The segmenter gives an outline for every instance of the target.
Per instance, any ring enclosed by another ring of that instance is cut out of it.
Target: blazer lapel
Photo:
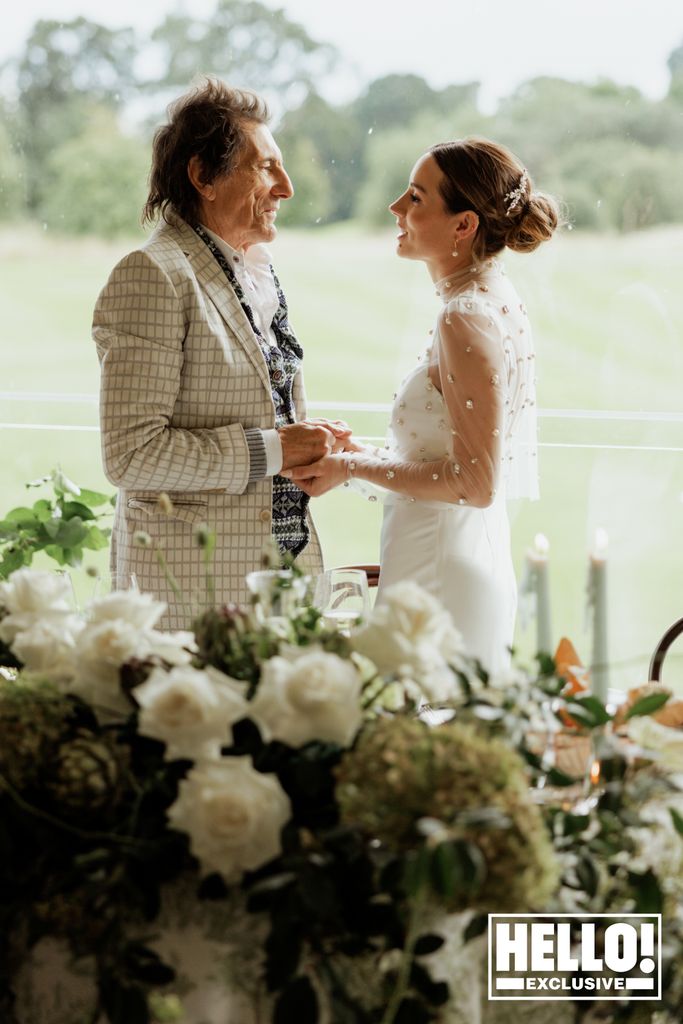
[[[172,232],[184,253],[190,261],[198,281],[218,310],[227,327],[241,344],[269,394],[272,389],[266,362],[248,319],[227,278],[210,251],[204,243],[188,224],[179,219],[167,227]],[[164,225],[159,230],[163,232]]]

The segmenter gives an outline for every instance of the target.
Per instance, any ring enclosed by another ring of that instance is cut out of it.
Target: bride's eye
[[[410,196],[411,202],[415,203],[419,203],[420,199],[418,195],[414,193],[411,193]]]

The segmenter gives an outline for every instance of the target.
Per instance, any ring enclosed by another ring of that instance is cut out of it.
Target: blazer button
[[[264,523],[269,523],[272,519],[272,512],[268,509],[263,509],[259,514],[260,520]]]

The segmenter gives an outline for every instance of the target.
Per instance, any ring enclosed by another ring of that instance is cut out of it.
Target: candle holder
[[[545,734],[545,746],[540,750],[542,733],[535,733],[536,751],[529,742],[528,747],[540,756],[542,772],[533,793],[535,802],[546,805],[554,805],[573,813],[585,813],[596,803],[600,793],[601,773],[598,745],[594,732],[585,730],[575,725],[565,726],[555,723]],[[573,780],[571,784],[559,785],[553,779],[553,771]]]

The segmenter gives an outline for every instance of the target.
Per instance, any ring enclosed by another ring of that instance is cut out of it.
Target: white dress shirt
[[[271,260],[269,251],[264,244],[251,245],[244,253],[234,249],[223,239],[202,225],[204,229],[229,263],[244,293],[245,298],[253,313],[255,322],[262,335],[271,346],[277,347],[277,340],[272,329],[272,322],[279,305],[279,299],[270,269]],[[280,472],[283,464],[282,444],[277,429],[266,429],[261,431],[266,450],[266,475],[271,476]]]

